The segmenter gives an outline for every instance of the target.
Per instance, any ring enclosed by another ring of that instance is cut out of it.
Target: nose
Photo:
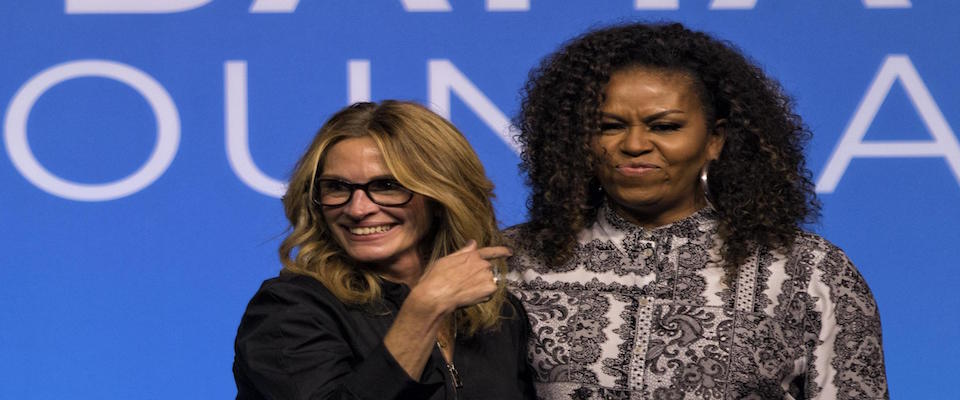
[[[371,214],[375,213],[379,210],[379,206],[367,197],[366,193],[361,189],[355,189],[348,203],[345,206],[344,212],[353,219],[361,219]]]
[[[632,125],[628,129],[621,141],[618,149],[624,154],[630,156],[637,156],[643,154],[652,150],[652,143],[649,139],[649,132],[646,132],[644,128],[640,126]]]

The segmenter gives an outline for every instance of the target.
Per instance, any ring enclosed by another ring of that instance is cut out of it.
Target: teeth
[[[380,225],[382,226],[366,227],[353,227],[348,229],[352,234],[359,235],[368,235],[372,234],[385,232],[391,229],[391,225]]]

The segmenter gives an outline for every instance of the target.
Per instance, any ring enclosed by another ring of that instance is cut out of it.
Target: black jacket
[[[518,300],[511,295],[501,311],[502,321],[497,332],[478,332],[473,338],[458,338],[453,361],[462,381],[462,387],[455,390],[440,352],[435,348],[418,383],[411,379],[385,348],[382,340],[410,289],[404,285],[383,281],[384,301],[375,306],[349,306],[342,303],[317,280],[303,275],[282,274],[265,282],[250,302],[239,326],[235,346],[234,374],[238,390],[237,399],[362,399],[379,400],[402,399],[492,399],[501,400],[534,398],[531,373],[526,356],[526,345],[529,329],[526,314]]]

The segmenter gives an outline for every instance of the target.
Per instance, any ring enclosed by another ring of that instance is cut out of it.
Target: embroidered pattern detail
[[[522,227],[506,231],[516,254],[510,258],[510,287],[525,304],[532,329],[529,350],[536,376],[538,395],[541,399],[724,399],[813,398],[822,394],[835,394],[838,399],[887,399],[887,393],[878,315],[873,297],[859,273],[841,251],[815,234],[799,233],[790,252],[761,248],[740,266],[732,288],[724,284],[715,210],[707,208],[673,224],[651,230],[636,227],[605,206],[594,225],[581,233],[574,257],[559,266],[545,264],[522,235]]]
[[[746,312],[752,312],[754,306],[756,293],[755,292],[757,273],[756,265],[753,264],[759,258],[755,255],[754,257],[747,259],[738,272],[738,277],[736,287],[736,297],[734,307],[737,311]]]
[[[873,398],[886,395],[886,381],[883,360],[878,312],[872,294],[861,276],[841,251],[834,248],[826,255],[824,277],[830,290],[830,296],[833,301],[839,331],[832,349],[838,356],[831,360],[831,364],[836,370],[844,372],[835,376],[832,383],[837,386],[837,398],[841,400],[850,399]]]

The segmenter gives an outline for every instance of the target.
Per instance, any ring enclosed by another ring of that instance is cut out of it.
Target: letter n
[[[511,134],[512,130],[510,121],[491,101],[448,60],[444,59],[433,59],[428,61],[428,81],[429,101],[433,106],[434,111],[450,120],[451,100],[450,92],[456,92],[467,106],[476,113],[485,124],[498,135],[500,139],[512,149],[515,153],[519,155],[519,146],[513,139]]]
[[[960,144],[918,73],[907,55],[888,55],[852,118],[817,182],[816,191],[820,193],[833,193],[851,160],[856,157],[883,158],[938,157],[944,158],[960,185]],[[876,141],[864,142],[863,138],[893,85],[898,78],[908,96],[934,140],[922,141]]]

